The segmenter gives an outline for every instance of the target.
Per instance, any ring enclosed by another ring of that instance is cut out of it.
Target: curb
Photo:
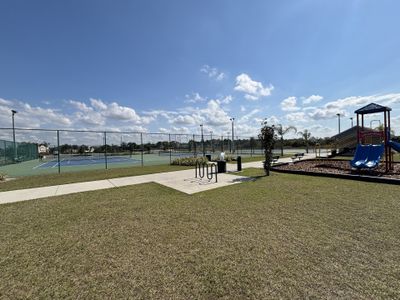
[[[272,171],[280,173],[285,173],[299,175],[313,176],[320,177],[324,177],[342,179],[369,182],[377,183],[381,183],[395,185],[400,185],[400,179],[388,178],[373,176],[364,175],[344,174],[323,173],[306,171],[298,170],[285,170],[279,169],[275,167],[272,167],[271,170]],[[289,163],[284,163],[283,165],[289,165]]]

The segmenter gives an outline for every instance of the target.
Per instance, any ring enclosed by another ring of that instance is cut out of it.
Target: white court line
[[[45,162],[37,166],[33,167],[33,169],[36,169],[48,163],[49,162]]]
[[[56,164],[51,167],[52,168],[56,168],[54,167],[58,166],[59,163],[57,162]],[[61,167],[61,162],[63,162],[67,159],[63,159],[61,160],[60,161],[60,165]]]

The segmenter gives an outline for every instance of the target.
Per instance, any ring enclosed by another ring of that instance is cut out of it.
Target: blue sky
[[[263,118],[268,118],[270,122],[296,126],[299,130],[308,129],[315,136],[329,136],[337,132],[337,112],[342,115],[342,129],[348,128],[355,109],[372,102],[390,106],[393,110],[392,126],[400,134],[400,20],[397,15],[400,8],[400,1],[315,1],[294,0],[290,1],[99,1],[14,1],[2,0],[0,4],[2,15],[0,19],[0,127],[10,127],[10,109],[17,109],[16,124],[20,127],[131,130],[158,132],[198,133],[201,125],[217,134],[226,134],[230,129],[229,117],[235,117],[237,134],[244,136],[257,135]],[[371,120],[381,116],[370,116]]]

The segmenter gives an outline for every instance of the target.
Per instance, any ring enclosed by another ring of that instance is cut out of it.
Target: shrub
[[[172,161],[171,165],[190,166],[195,166],[197,162],[204,163],[208,162],[207,158],[203,157],[186,157],[184,158],[178,158]]]
[[[236,156],[230,155],[225,155],[225,161],[227,162],[236,161]]]
[[[5,181],[5,175],[1,173],[0,174],[0,181]]]

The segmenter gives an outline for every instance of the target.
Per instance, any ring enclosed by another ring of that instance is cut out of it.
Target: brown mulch
[[[275,169],[301,171],[318,173],[339,174],[355,174],[371,176],[376,176],[380,177],[400,179],[400,163],[394,163],[394,170],[393,170],[385,174],[385,164],[381,163],[376,169],[370,170],[352,170],[350,163],[350,161],[334,160],[304,160],[291,164],[279,165],[274,167]]]

